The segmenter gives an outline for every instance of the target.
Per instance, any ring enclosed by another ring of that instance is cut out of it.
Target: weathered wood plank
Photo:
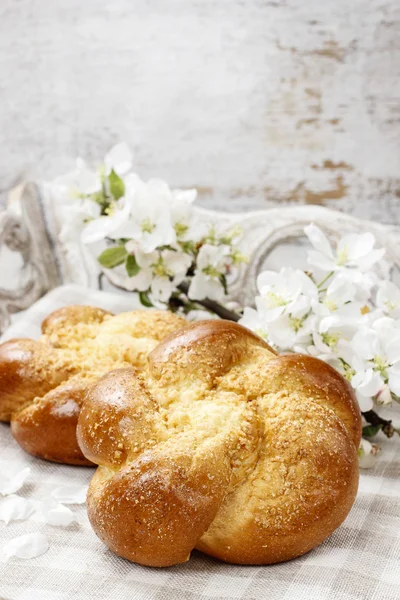
[[[275,2],[264,0],[112,0],[60,0],[46,3],[33,0],[3,1],[0,5],[0,133],[0,190],[8,190],[22,174],[51,177],[69,168],[77,154],[96,161],[116,140],[125,139],[135,148],[137,169],[146,177],[157,175],[177,186],[199,186],[204,206],[229,210],[262,208],[275,201],[325,204],[383,222],[400,223],[400,8],[398,0],[316,0]]]

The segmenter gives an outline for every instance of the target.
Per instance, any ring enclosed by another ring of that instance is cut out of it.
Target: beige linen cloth
[[[237,599],[243,600],[400,600],[400,438],[388,440],[379,433],[382,450],[374,469],[362,471],[357,500],[345,523],[320,546],[303,557],[281,565],[245,567],[223,564],[194,551],[189,563],[171,568],[155,569],[138,566],[116,556],[104,546],[91,530],[83,506],[71,506],[78,516],[79,523],[65,528],[48,526],[35,515],[27,521],[5,524],[0,522],[0,599],[15,600],[207,600]],[[16,471],[28,465],[31,469],[31,476],[18,495],[37,500],[50,496],[52,489],[65,484],[88,484],[93,472],[90,468],[61,466],[36,459],[24,453],[13,439],[6,424],[0,424],[0,474],[11,467]],[[52,310],[71,303],[92,304],[117,312],[138,307],[135,297],[124,297],[70,285],[55,289],[29,309],[12,325],[3,338],[18,337],[39,337],[41,320]],[[49,541],[49,550],[41,556],[30,560],[13,558],[7,559],[1,548],[10,539],[30,532],[44,532]],[[400,424],[400,411],[385,412]]]

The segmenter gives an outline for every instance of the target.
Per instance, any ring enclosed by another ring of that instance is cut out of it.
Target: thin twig
[[[236,322],[241,318],[240,315],[215,301],[206,299],[200,301],[196,300],[196,303],[202,306],[213,313],[217,315],[223,319],[230,320]],[[189,286],[186,282],[183,282],[177,286],[179,290],[183,292],[186,296],[188,294]]]

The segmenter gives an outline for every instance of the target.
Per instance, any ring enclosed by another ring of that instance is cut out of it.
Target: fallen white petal
[[[27,467],[18,472],[17,474],[10,478],[2,477],[4,483],[0,487],[0,495],[7,495],[14,494],[21,489],[30,474],[31,471],[29,467]]]
[[[370,469],[374,467],[376,463],[376,456],[378,449],[377,445],[371,444],[367,439],[361,438],[360,445],[358,450],[359,464],[360,468]]]
[[[17,520],[25,520],[32,514],[34,507],[32,501],[15,495],[9,495],[5,500],[1,502],[0,507],[0,521],[4,521],[7,525],[10,521]]]
[[[73,512],[67,507],[59,503],[52,499],[46,499],[41,503],[40,507],[40,511],[44,518],[47,523],[54,526],[68,526],[77,520]]]
[[[86,501],[86,497],[88,486],[84,485],[83,486],[77,485],[66,485],[55,489],[52,493],[52,497],[56,500],[61,503],[68,504],[84,504]]]
[[[30,533],[15,538],[3,546],[3,551],[6,555],[9,558],[14,556],[19,558],[28,559],[37,557],[45,553],[49,547],[48,541],[45,535],[41,533]]]

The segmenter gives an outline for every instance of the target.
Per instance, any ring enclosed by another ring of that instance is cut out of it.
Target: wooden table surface
[[[198,186],[202,205],[231,211],[266,207],[277,201],[324,204],[363,217],[390,223],[400,223],[400,6],[399,0],[281,0],[84,0],[59,0],[53,2],[2,0],[0,7],[0,184],[3,200],[14,183],[28,177],[52,177],[70,168],[77,154],[96,162],[115,141],[126,140],[133,146],[137,171],[144,177],[159,176],[174,186]]]

